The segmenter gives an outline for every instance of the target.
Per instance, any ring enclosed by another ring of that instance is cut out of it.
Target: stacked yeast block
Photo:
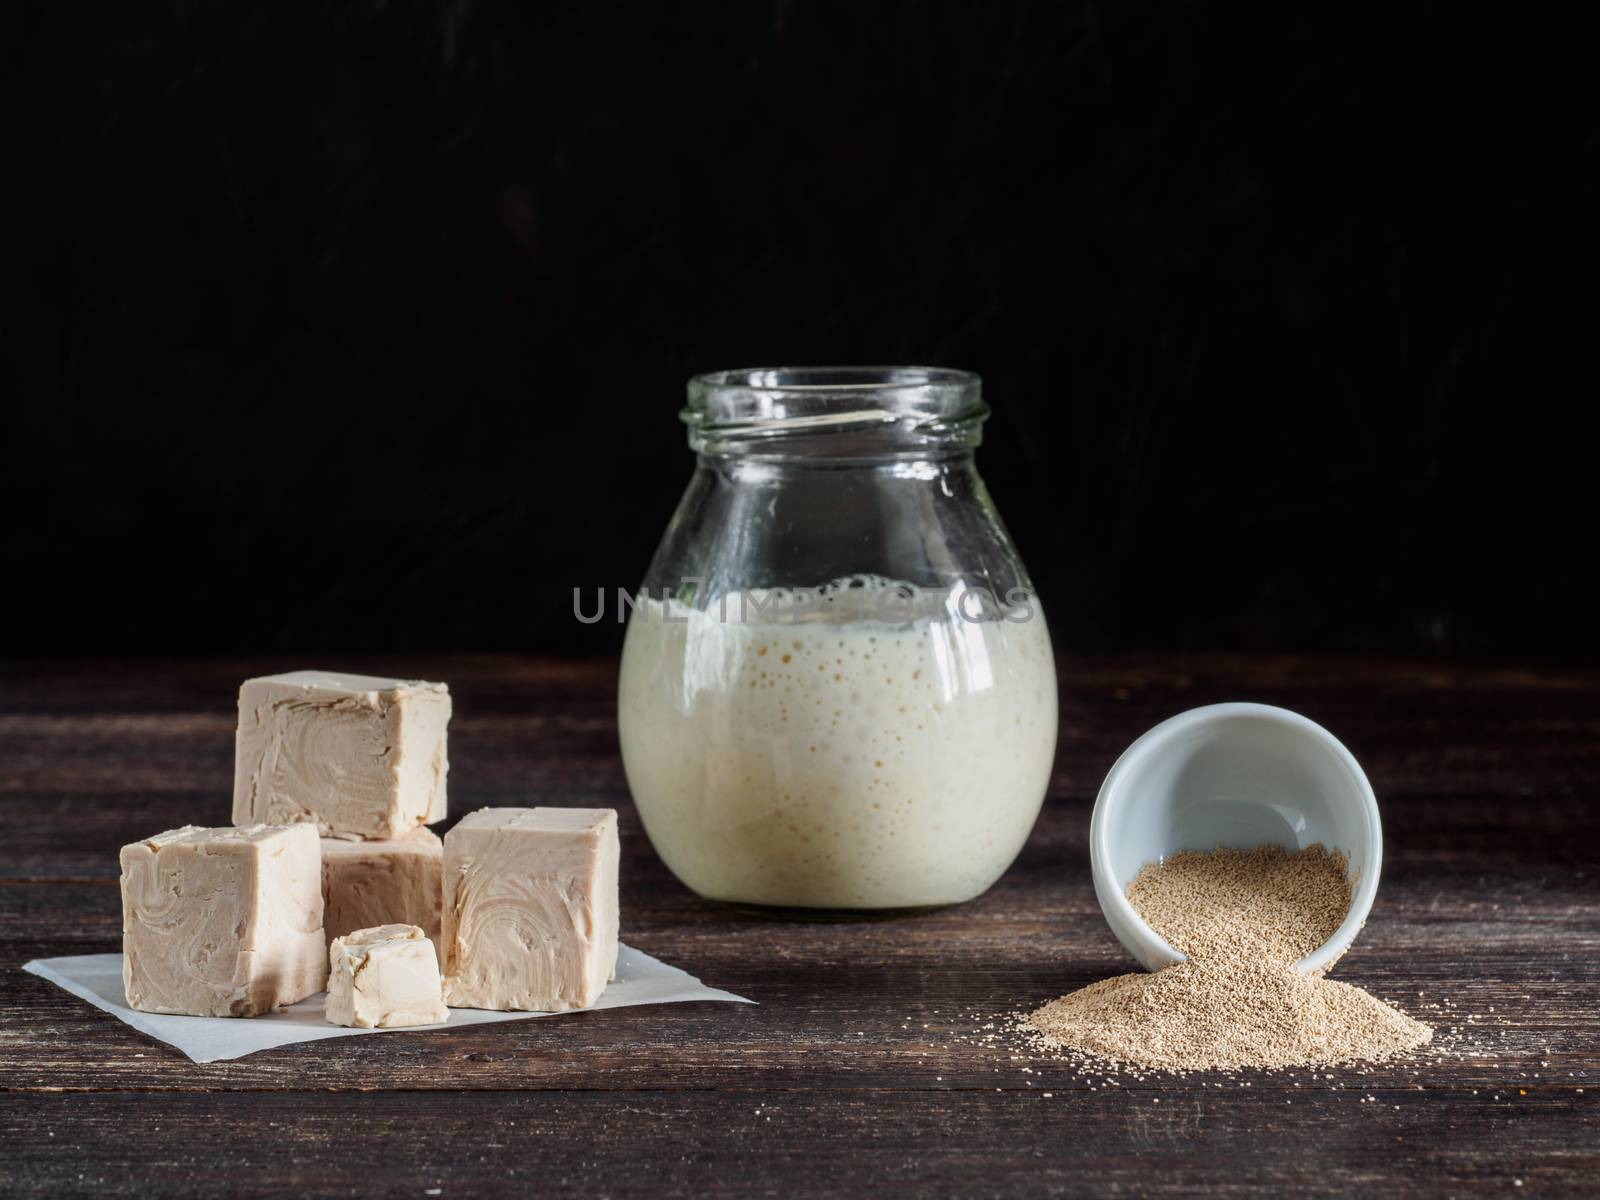
[[[544,808],[486,808],[466,816],[444,839],[443,963],[446,1001],[451,1007],[548,1012],[592,1006],[614,975],[617,955],[619,843],[615,810]]]
[[[283,827],[257,825],[244,828],[179,827],[121,849],[125,994],[132,1008],[148,1012],[228,1017],[253,1017],[322,990],[329,966],[322,928],[322,900],[318,837],[310,825]]]
[[[446,733],[452,702],[443,684],[304,671],[246,681],[240,690],[232,829],[186,827],[122,848],[126,993],[132,1006],[146,1011],[248,1017],[300,1000],[328,985],[327,1016],[336,1023],[367,1027],[432,1023],[447,1019],[444,1004],[497,1010],[554,1011],[591,1006],[615,973],[618,944],[618,829],[612,809],[487,808],[467,816],[442,842],[425,826],[445,817]]]
[[[442,684],[312,671],[303,671],[245,681],[239,692],[233,815],[235,825],[311,822],[323,836],[389,840],[446,816],[446,729],[452,709],[448,689]]]
[[[359,929],[399,921],[438,936],[442,843],[423,826],[446,816],[446,732],[452,702],[444,684],[305,671],[245,681],[240,690],[232,829],[185,827],[122,848],[125,988],[130,1005],[143,1011],[249,1017],[320,991],[328,975],[330,938]]]

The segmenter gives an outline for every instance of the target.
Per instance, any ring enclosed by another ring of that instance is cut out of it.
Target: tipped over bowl
[[[1279,845],[1292,852],[1316,844],[1344,853],[1350,869],[1351,899],[1345,918],[1330,938],[1296,965],[1302,970],[1321,974],[1342,956],[1361,929],[1375,897],[1382,863],[1382,832],[1375,796],[1363,771],[1349,751],[1323,727],[1293,711],[1256,703],[1225,703],[1193,709],[1162,722],[1137,739],[1115,763],[1100,789],[1092,816],[1090,842],[1093,881],[1100,907],[1118,940],[1146,969],[1157,970],[1185,959],[1142,918],[1127,898],[1127,888],[1142,868],[1178,852]]]

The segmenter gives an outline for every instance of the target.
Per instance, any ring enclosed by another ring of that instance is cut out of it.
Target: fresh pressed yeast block
[[[552,808],[486,808],[466,816],[444,839],[445,889],[443,917],[445,996],[451,1007],[550,1012],[593,1005],[614,973],[617,955],[619,845],[615,810]]]
[[[233,808],[234,824],[311,822],[323,836],[388,839],[446,816],[446,731],[452,704],[445,684],[309,671],[250,679],[240,687]]]
[[[434,944],[413,924],[389,924],[353,931],[334,939],[329,950],[329,972],[325,1016],[330,1023],[350,1027],[367,1028],[411,1026],[441,1023],[448,1019]]]
[[[421,826],[395,839],[360,841],[322,838],[322,881],[324,900],[324,930],[327,940],[361,929],[390,924],[417,925],[436,944],[440,938],[443,844],[437,835]]]
[[[322,900],[319,840],[310,825],[278,826],[256,825],[244,828],[181,827],[123,847],[120,851],[125,993],[131,1007],[145,1012],[226,1017],[254,1017],[320,991],[327,974],[327,952],[322,930]]]

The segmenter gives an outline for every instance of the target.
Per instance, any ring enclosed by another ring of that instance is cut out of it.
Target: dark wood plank
[[[938,1090],[906,1096],[872,1090],[820,1093],[760,1090],[695,1092],[376,1094],[355,1100],[314,1095],[110,1095],[0,1098],[0,1130],[9,1149],[4,1168],[14,1195],[143,1195],[154,1178],[162,1195],[538,1195],[551,1193],[620,1196],[960,1195],[973,1197],[1174,1192],[1223,1196],[1380,1187],[1387,1179],[1426,1183],[1447,1195],[1583,1195],[1600,1165],[1594,1097],[1566,1091],[1438,1096],[1379,1088],[1296,1093],[1182,1086],[1065,1093]]]

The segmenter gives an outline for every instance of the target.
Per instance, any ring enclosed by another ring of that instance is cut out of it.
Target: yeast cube
[[[323,838],[321,843],[325,934],[330,944],[334,938],[361,929],[390,924],[417,925],[436,944],[440,937],[443,849],[441,839],[429,829],[420,826],[399,838],[361,841]]]
[[[243,828],[181,827],[123,847],[120,851],[125,993],[131,1007],[145,1012],[226,1017],[254,1017],[322,990],[327,974],[319,841],[312,826],[254,826]]]
[[[354,931],[335,938],[329,950],[329,982],[324,1014],[330,1023],[357,1028],[384,1028],[434,1024],[448,1020],[434,944],[415,925],[391,924]]]
[[[445,684],[313,671],[302,671],[247,680],[239,691],[233,814],[235,825],[312,823],[322,835],[387,840],[446,816],[447,730],[452,704]]]
[[[528,1011],[556,1011],[592,1006],[614,974],[617,955],[619,845],[615,810],[552,808],[486,808],[465,817],[444,838],[443,950],[446,1000],[452,1007]]]

